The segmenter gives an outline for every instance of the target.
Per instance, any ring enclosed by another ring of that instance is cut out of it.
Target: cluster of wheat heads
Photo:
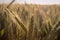
[[[12,11],[7,8],[3,9],[3,12],[0,13],[0,26],[2,30],[0,30],[0,40],[57,40],[58,36],[58,34],[60,23],[60,14],[56,14],[58,13],[54,14],[53,13],[51,14],[39,14],[38,16],[38,20],[36,19],[37,15],[36,13],[36,15],[32,15],[28,25],[30,25],[28,27],[28,31],[26,28],[26,26],[25,26],[16,12]],[[38,22],[38,23],[36,22],[37,20]],[[23,15],[22,14],[22,16],[23,16]],[[53,15],[54,15],[54,16],[53,17]],[[39,24],[39,27],[38,25]]]

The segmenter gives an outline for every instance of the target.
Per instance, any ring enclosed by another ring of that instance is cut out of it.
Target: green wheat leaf
[[[0,32],[0,36],[3,36],[5,31],[3,28]]]

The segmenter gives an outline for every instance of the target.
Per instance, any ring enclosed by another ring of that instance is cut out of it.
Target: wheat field
[[[35,5],[31,4],[15,4],[11,5],[8,9],[7,6],[9,4],[0,4],[0,40],[60,40],[60,36],[59,38],[60,34],[60,5],[39,5],[33,4]]]

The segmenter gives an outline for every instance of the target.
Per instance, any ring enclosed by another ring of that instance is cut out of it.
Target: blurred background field
[[[7,8],[8,4],[0,4],[0,40],[60,40],[59,38],[60,34],[60,5],[43,5],[29,4],[12,4],[12,5],[8,7]]]

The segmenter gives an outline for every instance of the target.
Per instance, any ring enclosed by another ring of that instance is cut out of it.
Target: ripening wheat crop
[[[58,40],[60,35],[60,31],[59,33],[60,29],[60,5],[31,5],[25,4],[26,5],[16,4],[11,5],[8,9],[7,6],[7,4],[2,5],[4,4],[0,4],[0,40]]]

